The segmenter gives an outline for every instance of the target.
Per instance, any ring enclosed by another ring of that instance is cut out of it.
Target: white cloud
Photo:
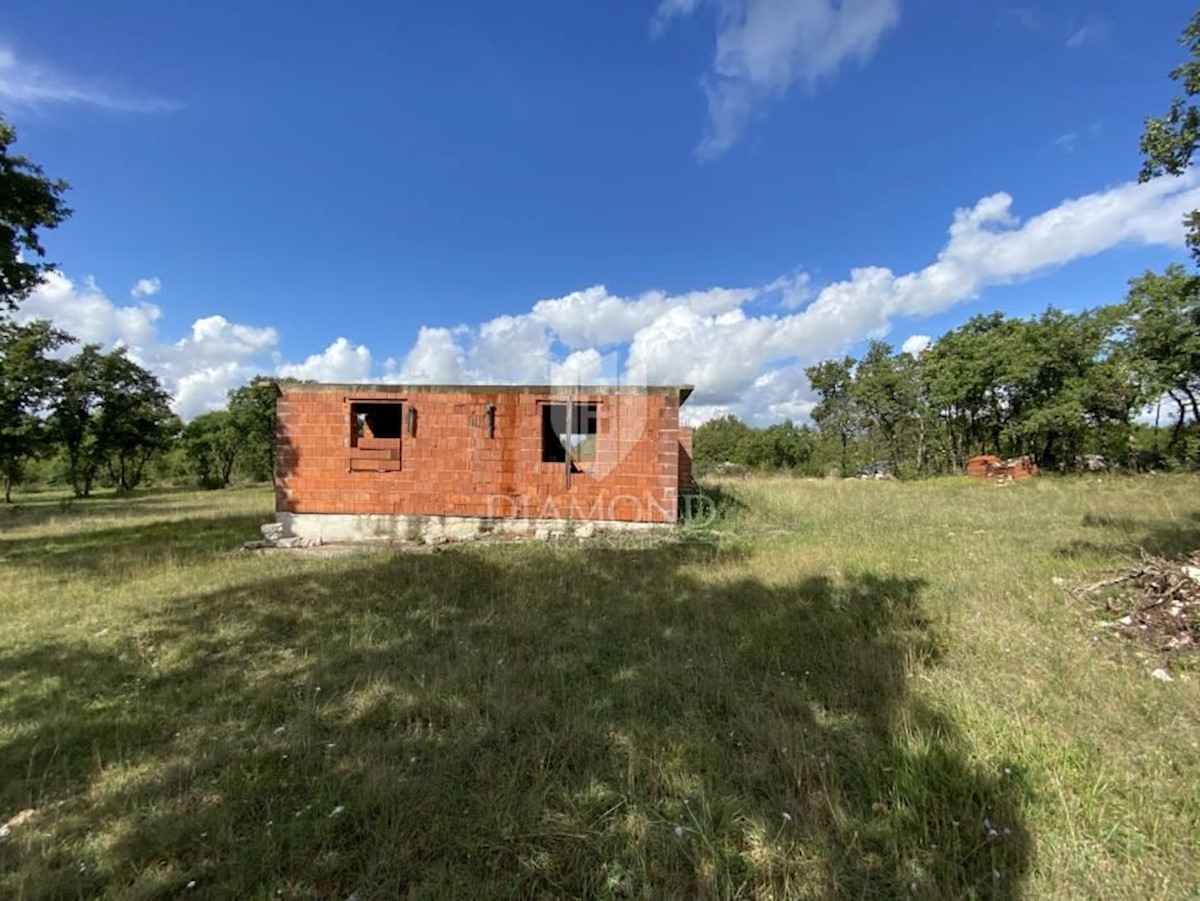
[[[362,382],[372,380],[372,356],[370,350],[362,345],[353,346],[345,337],[339,337],[321,353],[311,355],[300,364],[283,364],[277,367],[277,374],[283,377],[328,382]]]
[[[130,295],[134,298],[154,296],[161,291],[162,284],[160,278],[156,277],[141,278],[137,280],[131,290]]]
[[[718,27],[714,63],[703,84],[708,103],[709,120],[707,130],[696,150],[700,160],[710,160],[723,155],[737,142],[756,114],[798,82],[813,88],[823,78],[832,77],[846,61],[864,62],[873,55],[882,36],[899,22],[899,0],[716,0]],[[651,28],[656,35],[672,19],[693,14],[700,4],[693,0],[661,0]]]
[[[99,344],[106,349],[124,345],[134,360],[157,374],[174,397],[173,409],[185,419],[224,405],[227,390],[247,382],[254,374],[271,369],[264,359],[274,353],[279,339],[275,329],[231,323],[217,315],[195,320],[189,336],[172,343],[161,340],[158,329],[162,315],[157,305],[144,301],[122,305],[109,298],[91,277],[77,282],[54,270],[20,307],[17,315],[20,320],[49,319],[82,342]],[[68,347],[61,352],[66,356],[74,350]]]
[[[10,107],[20,109],[38,109],[53,105],[86,105],[114,111],[147,113],[173,110],[176,105],[154,97],[136,94],[93,80],[84,80],[56,70],[52,67],[19,57],[11,47],[0,46],[0,100]]]
[[[1078,139],[1078,135],[1073,132],[1060,135],[1054,140],[1053,144],[1067,153],[1073,153],[1076,148]]]
[[[341,337],[297,364],[278,358],[279,336],[275,328],[235,323],[218,314],[195,319],[186,337],[172,342],[159,338],[160,310],[150,302],[115,303],[89,278],[77,284],[57,271],[20,307],[21,318],[47,317],[82,339],[110,346],[120,343],[161,377],[175,396],[175,409],[186,418],[223,404],[226,391],[260,372],[331,382],[362,382],[380,379],[430,383],[693,383],[696,387],[688,418],[692,421],[732,411],[753,420],[806,416],[814,401],[802,369],[815,361],[845,353],[867,338],[886,336],[899,321],[924,319],[975,298],[988,287],[1010,284],[1125,243],[1182,247],[1182,214],[1200,207],[1200,175],[1125,184],[1072,200],[1021,221],[1008,194],[993,194],[954,212],[945,242],[930,264],[902,274],[880,266],[863,266],[816,291],[806,273],[794,272],[759,287],[715,288],[673,295],[658,291],[625,298],[598,286],[533,303],[528,311],[454,328],[422,328],[404,358],[377,361],[368,347]],[[903,342],[902,350],[918,353],[931,339],[916,333]],[[757,303],[778,296],[778,304]]]
[[[954,213],[946,241],[932,263],[905,274],[874,265],[853,269],[847,279],[827,284],[814,294],[806,274],[789,275],[759,288],[717,289],[675,296],[652,292],[633,298],[618,297],[599,286],[537,303],[526,314],[502,316],[476,327],[422,330],[400,370],[402,380],[455,381],[549,381],[563,365],[556,347],[566,347],[575,366],[584,361],[579,352],[614,348],[624,357],[618,373],[625,382],[695,383],[695,410],[736,411],[751,418],[801,417],[812,407],[803,366],[845,352],[866,338],[886,336],[898,320],[927,318],[976,297],[987,288],[1014,282],[1125,243],[1178,246],[1182,244],[1182,214],[1200,206],[1200,179],[1192,177],[1131,183],[1072,200],[1023,221],[1014,213],[1012,197],[998,192]],[[784,312],[752,313],[749,303],[775,291],[782,295]],[[919,349],[926,336],[914,336],[904,345],[907,350]]]
[[[673,296],[657,291],[648,292],[634,299],[611,295],[604,286],[595,286],[560,298],[540,301],[533,308],[531,318],[554,332],[558,340],[573,348],[591,344],[606,345],[626,341],[670,309],[682,306],[703,314],[716,314],[737,308],[760,293],[758,289],[726,289],[720,287]],[[769,289],[782,290],[792,284],[780,282]]]
[[[931,344],[933,339],[929,335],[915,334],[907,338],[901,345],[901,351],[914,356],[918,356],[924,352]]]
[[[787,309],[796,309],[807,303],[814,295],[811,276],[807,273],[799,271],[791,275],[779,277],[764,288],[765,293],[779,292],[781,305]]]
[[[1104,21],[1095,20],[1088,22],[1071,32],[1066,39],[1065,46],[1070,49],[1078,49],[1087,45],[1100,43],[1107,39],[1111,29],[1110,24]]]
[[[39,318],[50,319],[83,342],[110,345],[118,341],[129,346],[140,346],[153,342],[161,312],[154,303],[144,302],[121,306],[109,299],[90,277],[77,284],[59,271],[51,271],[44,282],[21,306],[21,318],[26,319]]]

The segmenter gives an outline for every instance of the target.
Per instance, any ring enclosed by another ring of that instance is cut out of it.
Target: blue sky
[[[898,346],[914,335],[934,336],[981,311],[1027,315],[1051,303],[1074,310],[1119,299],[1129,276],[1183,258],[1179,212],[1200,205],[1200,189],[1191,178],[1136,188],[1141,120],[1167,107],[1189,2],[964,3],[955,0],[672,0],[417,3],[277,4],[111,2],[98,4],[10,0],[0,27],[0,110],[19,127],[19,148],[71,183],[74,217],[45,242],[62,272],[26,305],[26,315],[50,315],[85,339],[124,343],[171,386],[184,416],[220,404],[227,389],[262,371],[327,379],[585,381],[612,377],[696,383],[695,414],[731,409],[758,421],[803,416],[812,402],[801,368],[882,335]]]

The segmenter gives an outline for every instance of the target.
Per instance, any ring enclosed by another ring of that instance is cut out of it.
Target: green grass
[[[270,517],[270,492],[168,493],[70,503],[34,497],[15,513],[0,509],[0,615],[0,824],[29,809],[0,844],[1,898],[891,898],[1183,898],[1200,896],[1200,690],[1197,670],[1177,667],[1171,684],[1148,677],[1162,661],[1099,632],[1097,616],[1051,582],[1098,573],[1143,548],[1172,556],[1200,546],[1200,484],[1194,478],[1045,479],[1006,488],[955,481],[904,484],[753,479],[720,484],[721,521],[667,542],[463,545],[432,552],[370,551],[335,557],[230,553]]]

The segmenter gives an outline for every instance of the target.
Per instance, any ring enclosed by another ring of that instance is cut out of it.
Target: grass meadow
[[[234,553],[272,515],[269,489],[150,493],[72,502],[33,495],[0,514],[0,833],[0,898],[432,899],[1200,898],[1200,668],[1177,660],[1169,684],[1148,675],[1164,661],[1097,628],[1100,617],[1052,581],[1097,578],[1144,549],[1174,556],[1200,547],[1200,480],[1157,477],[1044,479],[1007,487],[953,480],[900,484],[756,478],[712,484],[721,516],[711,528],[684,528],[670,541],[466,544],[413,551],[378,549],[341,554]]]

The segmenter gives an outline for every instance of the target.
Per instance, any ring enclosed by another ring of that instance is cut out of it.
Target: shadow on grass
[[[76,531],[38,537],[6,538],[0,532],[0,565],[37,569],[61,575],[100,574],[133,567],[143,567],[149,562],[171,560],[177,562],[200,559],[238,547],[242,542],[255,538],[264,519],[260,514],[239,514],[216,517],[200,517]]]
[[[85,498],[77,498],[66,491],[18,495],[12,505],[0,505],[0,537],[9,529],[23,529],[67,517],[71,520],[85,519],[92,516],[141,515],[159,508],[174,509],[181,498],[200,498],[204,496],[197,488],[188,486],[164,486],[151,488],[141,488],[125,493],[105,490]],[[211,493],[216,499],[231,491],[259,490],[268,493],[271,486],[241,486]]]
[[[1094,539],[1077,539],[1055,548],[1055,555],[1068,558],[1089,557],[1117,557],[1136,558],[1144,551],[1150,555],[1172,559],[1186,558],[1200,549],[1200,510],[1194,510],[1170,519],[1142,519],[1134,517],[1086,514],[1081,519],[1081,526],[1096,530],[1101,537]]]
[[[835,582],[821,577],[774,585],[748,577],[712,581],[705,568],[726,555],[719,547],[559,548],[540,546],[461,547],[440,553],[355,556],[214,593],[185,596],[112,644],[33,645],[0,656],[0,683],[12,728],[0,747],[0,814],[29,806],[41,812],[0,848],[0,894],[25,897],[173,895],[235,897],[743,898],[1019,897],[1030,854],[1021,773],[979,769],[956,726],[908,692],[909,675],[936,663],[939,647],[920,606],[922,581],[860,573]]]

